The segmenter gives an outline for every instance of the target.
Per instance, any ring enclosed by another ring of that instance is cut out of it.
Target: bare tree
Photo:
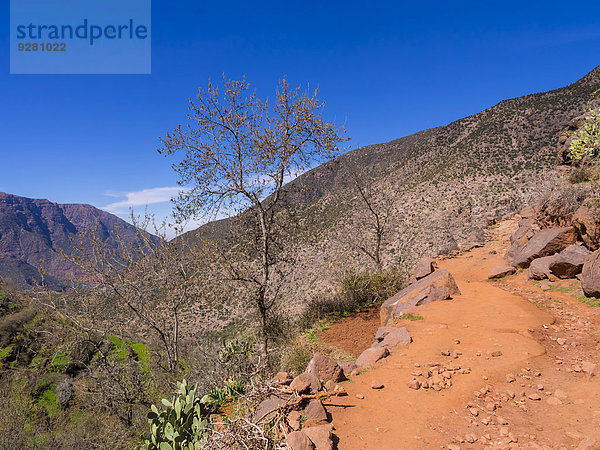
[[[114,231],[116,246],[101,238],[97,224],[78,236],[74,243],[72,252],[68,255],[63,252],[65,258],[80,269],[85,278],[72,282],[71,288],[63,292],[45,290],[44,305],[68,319],[83,331],[104,335],[108,333],[117,334],[123,333],[158,339],[166,360],[165,369],[172,371],[177,367],[180,356],[181,317],[187,308],[203,299],[203,280],[201,268],[193,249],[184,241],[168,244],[164,239],[164,227],[154,227],[158,238],[145,231],[149,223],[149,217],[141,223],[136,223],[136,238],[132,241],[126,240],[118,228]]]
[[[383,268],[381,256],[383,241],[388,231],[388,221],[391,210],[391,203],[385,201],[377,198],[373,190],[373,186],[361,180],[356,172],[352,171],[353,185],[357,193],[360,202],[366,210],[367,216],[366,223],[371,236],[360,242],[356,240],[350,241],[351,245],[364,254],[373,261],[377,272],[381,272]]]
[[[196,101],[190,100],[187,124],[176,128],[163,139],[159,152],[168,155],[180,152],[185,153],[182,161],[173,166],[179,177],[179,184],[187,187],[176,201],[175,217],[181,221],[191,217],[230,217],[241,214],[249,225],[245,230],[250,246],[232,242],[230,254],[247,263],[242,271],[240,265],[230,264],[232,277],[243,284],[260,318],[263,353],[268,356],[269,314],[275,303],[277,290],[274,285],[274,278],[281,263],[282,249],[286,244],[280,234],[285,228],[285,211],[291,206],[285,199],[286,181],[319,163],[329,160],[339,152],[338,144],[346,139],[339,136],[343,130],[322,119],[323,103],[317,97],[317,90],[310,95],[299,88],[291,89],[285,78],[281,80],[273,104],[259,99],[246,80],[235,81],[224,78],[222,89],[209,83],[207,90],[199,89]]]

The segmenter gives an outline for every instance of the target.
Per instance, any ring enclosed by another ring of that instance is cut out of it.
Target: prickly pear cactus
[[[145,442],[137,449],[144,450],[196,450],[201,448],[205,440],[205,431],[208,425],[207,412],[202,403],[196,396],[196,388],[189,386],[184,379],[181,383],[177,383],[176,394],[171,401],[163,398],[162,403],[164,407],[160,410],[155,405],[151,405],[151,410],[148,414],[148,421],[150,425],[150,431],[145,433],[142,437]]]

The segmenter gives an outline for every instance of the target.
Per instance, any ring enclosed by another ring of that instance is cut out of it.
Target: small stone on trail
[[[506,381],[509,383],[511,383],[515,381],[516,379],[514,375],[512,374],[507,374],[506,377]]]
[[[441,355],[444,356],[450,356],[451,353],[450,350],[443,350],[445,351],[441,351]]]
[[[559,398],[555,397],[549,397],[546,401],[549,405],[553,406],[557,406],[562,404],[562,402]]]
[[[531,400],[539,400],[542,398],[536,393],[531,393],[533,394],[529,394],[528,397]]]
[[[478,416],[479,412],[476,408],[469,408],[469,412],[474,416]]]
[[[491,356],[494,357],[498,357],[502,356],[502,352],[500,351],[495,351],[491,353]]]
[[[372,381],[371,386],[372,389],[377,389],[375,390],[381,389],[384,387],[383,383],[377,380],[373,380],[375,381]]]
[[[502,417],[498,416],[497,415],[496,420],[499,425],[508,425],[508,421]]]
[[[355,395],[357,399],[364,399],[364,395],[361,394],[357,394]]]
[[[409,388],[417,390],[421,387],[421,383],[418,380],[414,379],[410,381],[409,381],[407,385]]]

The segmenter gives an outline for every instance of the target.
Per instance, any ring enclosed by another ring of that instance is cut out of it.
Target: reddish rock
[[[330,426],[313,426],[303,430],[307,437],[309,438],[316,448],[316,450],[333,450],[334,446],[333,439],[333,435]]]
[[[277,383],[285,385],[289,385],[293,379],[293,378],[291,374],[287,372],[279,372],[273,377],[273,381]]]
[[[522,246],[512,246],[507,255],[508,263],[516,267],[527,268],[533,260],[546,256],[550,256],[563,250],[577,241],[577,231],[572,227],[564,227],[560,228],[550,228],[538,232]]]
[[[276,414],[276,408],[280,407],[286,403],[286,400],[282,398],[275,395],[273,395],[268,398],[262,401],[257,408],[254,416],[256,420],[268,420]]]
[[[460,295],[460,292],[452,275],[446,269],[436,271],[416,282],[399,292],[389,299],[385,301],[381,307],[380,312],[381,325],[385,326],[395,317],[399,317],[404,313],[420,305],[429,303],[433,301],[444,300],[449,299],[456,295]]]
[[[559,254],[550,262],[549,266],[550,272],[560,278],[575,278],[582,270],[584,264],[589,257],[590,253],[586,248],[580,245],[571,245],[564,250]]]
[[[350,373],[357,368],[355,362],[351,361],[341,361],[339,364],[345,374],[348,373]]]
[[[410,275],[411,282],[415,282],[425,277],[434,272],[437,267],[435,260],[432,258],[425,257],[421,258],[413,270]]]
[[[582,288],[586,296],[600,298],[600,250],[598,250],[592,254],[583,266],[582,275]]]
[[[556,257],[556,255],[552,255],[536,259],[532,261],[529,267],[528,271],[528,275],[529,279],[539,280],[548,279],[551,273],[550,269],[550,265]]]
[[[319,353],[315,353],[313,357],[310,361],[305,372],[313,374],[322,381],[332,380],[335,382],[339,382],[345,379],[344,372],[343,370],[334,360]]]
[[[597,209],[584,206],[580,206],[575,213],[572,219],[572,223],[587,248],[593,251],[600,249],[600,213]]]
[[[412,339],[406,327],[402,327],[398,328],[394,327],[380,327],[377,332],[375,337],[376,341],[372,345],[372,347],[393,347],[397,345],[409,345]]]
[[[307,436],[303,431],[295,431],[288,434],[286,440],[288,445],[291,450],[313,450],[315,447],[313,443]]]
[[[367,349],[357,358],[356,363],[358,368],[369,366],[374,364],[381,359],[386,357],[390,354],[386,347],[372,347]]]
[[[287,415],[287,421],[290,427],[294,430],[299,430],[301,426],[301,415],[300,411],[294,410]]]
[[[488,279],[497,279],[514,274],[516,270],[513,266],[505,265],[500,265],[502,266],[498,266],[491,270],[490,274],[488,275]]]
[[[294,379],[290,385],[291,389],[300,393],[309,393],[314,394],[318,392],[321,388],[321,384],[318,379],[314,374],[306,373],[306,372],[301,374]]]
[[[310,400],[310,402],[305,411],[306,418],[309,420],[314,420],[318,422],[323,421],[327,421],[328,417],[327,412],[321,401],[317,399]]]

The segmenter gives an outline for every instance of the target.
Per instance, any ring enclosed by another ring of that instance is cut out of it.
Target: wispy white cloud
[[[106,196],[117,197],[125,197],[125,199],[111,203],[101,208],[113,214],[121,214],[127,212],[131,208],[138,206],[143,206],[161,203],[168,202],[182,191],[182,187],[155,187],[157,188],[152,188],[129,192],[119,195],[113,192],[107,192]]]

